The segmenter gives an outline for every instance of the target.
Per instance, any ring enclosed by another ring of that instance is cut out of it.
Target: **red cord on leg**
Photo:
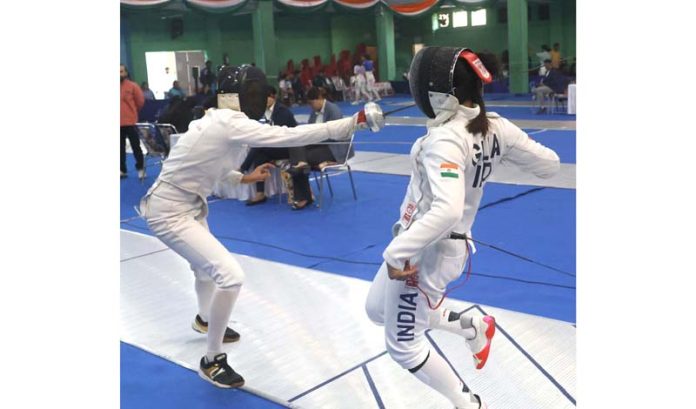
[[[461,283],[453,287],[446,290],[437,304],[433,307],[430,300],[428,296],[421,288],[417,283],[416,287],[426,299],[428,305],[431,310],[435,310],[439,308],[444,300],[450,292],[466,284],[470,277],[471,273],[472,266],[472,262],[471,253],[469,245],[468,240],[465,240],[467,251],[467,266],[465,270],[466,274],[465,280]]]

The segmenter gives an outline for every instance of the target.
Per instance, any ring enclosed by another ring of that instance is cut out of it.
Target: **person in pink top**
[[[145,179],[144,160],[143,153],[140,147],[140,143],[137,131],[135,125],[138,120],[138,111],[144,106],[144,96],[139,86],[134,82],[128,79],[129,75],[128,71],[124,64],[120,64],[120,137],[120,176],[122,179],[127,177],[126,156],[126,138],[128,138],[136,160],[136,168],[140,179]]]

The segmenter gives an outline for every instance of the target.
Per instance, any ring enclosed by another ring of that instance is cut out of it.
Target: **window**
[[[479,9],[481,10],[473,11],[471,14],[471,25],[474,26],[481,26],[486,25],[486,9]]]
[[[448,27],[450,22],[450,18],[449,13],[439,13],[438,16],[439,27],[442,28]]]
[[[454,28],[459,27],[464,27],[468,25],[468,15],[467,11],[458,11],[454,12],[452,17],[453,25]]]
[[[543,20],[544,21],[549,20],[550,10],[549,4],[540,4],[538,10],[539,20]]]
[[[433,32],[441,28],[445,28],[450,26],[450,17],[449,13],[437,13],[432,15],[432,30]]]

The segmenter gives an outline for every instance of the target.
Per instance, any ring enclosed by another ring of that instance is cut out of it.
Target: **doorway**
[[[148,83],[150,88],[155,95],[156,99],[166,99],[168,91],[172,88],[174,80],[179,81],[180,86],[187,96],[194,95],[197,91],[197,87],[200,87],[200,82],[192,76],[195,67],[198,73],[204,68],[205,56],[204,51],[196,50],[192,51],[160,52],[145,52]]]

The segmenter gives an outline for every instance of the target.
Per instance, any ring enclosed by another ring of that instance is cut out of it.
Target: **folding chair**
[[[178,134],[178,130],[176,128],[173,124],[163,123],[157,123],[156,126],[158,133],[161,138],[161,142],[165,148],[165,155],[163,159],[167,159],[165,158],[168,157],[171,147],[171,135]]]
[[[169,148],[167,144],[165,144],[164,139],[160,134],[155,124],[151,123],[136,123],[136,128],[138,132],[140,140],[146,148],[145,156],[159,158],[163,161],[168,154]]]
[[[554,114],[567,114],[567,104],[568,98],[567,94],[557,94],[553,93],[555,94],[551,94],[551,103],[552,107],[549,111]]]
[[[348,145],[345,154],[341,157],[342,162],[329,165],[322,168],[313,168],[313,175],[319,191],[319,207],[322,208],[323,202],[323,182],[325,178],[332,198],[334,195],[330,180],[329,173],[334,172],[339,173],[347,171],[349,176],[354,200],[358,200],[350,166],[348,162],[349,159],[354,156],[353,144],[354,136],[353,132],[349,142],[341,144],[334,144],[328,146],[336,146],[337,150],[342,148],[342,145]],[[335,152],[334,149],[331,150]]]

